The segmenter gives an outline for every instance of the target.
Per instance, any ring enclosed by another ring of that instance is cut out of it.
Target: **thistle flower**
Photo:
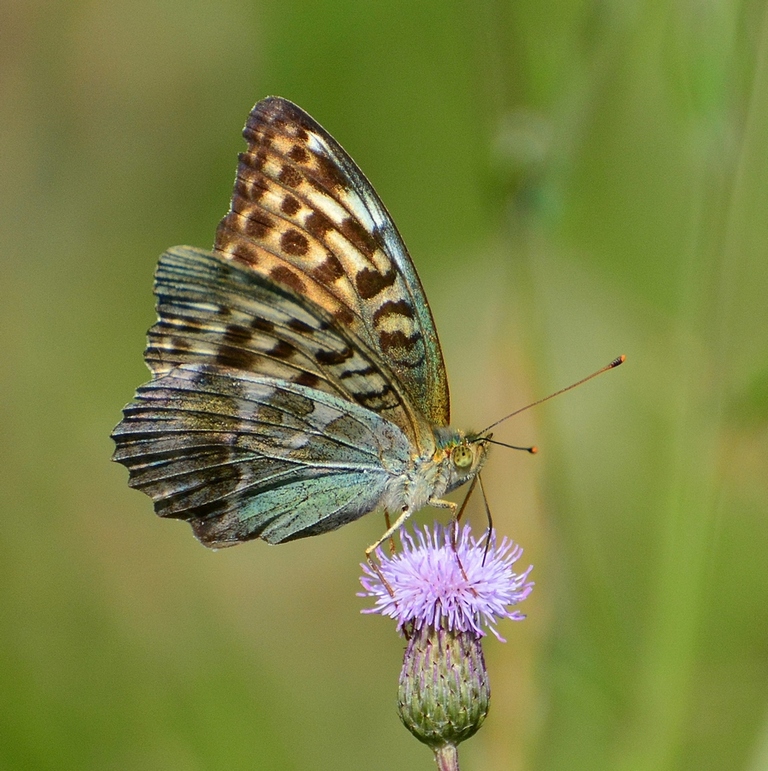
[[[525,599],[532,592],[533,583],[527,581],[532,566],[520,574],[512,573],[512,567],[524,550],[505,537],[497,546],[495,531],[491,531],[489,544],[486,549],[486,538],[475,539],[468,524],[458,532],[455,547],[451,538],[451,525],[446,527],[436,524],[432,531],[428,527],[415,531],[415,537],[401,528],[402,551],[392,556],[386,555],[381,547],[375,552],[379,562],[378,572],[367,564],[361,565],[365,574],[360,581],[366,591],[358,596],[375,598],[374,607],[361,611],[365,613],[377,613],[397,619],[397,629],[402,634],[410,624],[416,631],[426,625],[461,632],[473,632],[478,638],[485,635],[484,627],[488,628],[500,641],[505,642],[496,629],[497,618],[521,620],[526,616],[509,608]]]
[[[364,575],[360,578],[364,591],[358,596],[374,598],[374,606],[363,613],[377,613],[396,619],[398,631],[408,639],[400,678],[398,704],[401,721],[414,735],[433,749],[440,769],[458,769],[457,745],[479,729],[488,711],[490,691],[481,642],[488,629],[502,642],[496,627],[499,619],[523,620],[524,616],[511,608],[531,594],[533,583],[527,580],[532,567],[517,575],[511,569],[523,551],[506,537],[497,545],[495,531],[491,532],[487,544],[485,538],[476,539],[467,525],[457,533],[455,545],[451,536],[452,525],[445,527],[436,524],[432,530],[427,527],[412,534],[400,530],[402,551],[388,556],[380,547],[376,552],[378,567],[362,564]]]

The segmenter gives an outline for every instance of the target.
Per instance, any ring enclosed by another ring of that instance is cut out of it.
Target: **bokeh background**
[[[300,103],[337,137],[376,185],[410,247],[438,323],[452,386],[454,424],[476,429],[626,353],[624,367],[502,426],[497,438],[540,446],[538,457],[496,448],[484,478],[497,527],[523,545],[537,584],[522,623],[501,625],[508,643],[486,643],[494,700],[486,725],[461,751],[464,769],[768,770],[768,28],[766,4],[755,0],[560,0],[379,2],[330,1],[6,0],[0,6],[0,454],[0,768],[201,771],[209,769],[431,769],[431,755],[398,724],[394,704],[403,643],[384,618],[361,616],[357,582],[362,549],[382,532],[380,517],[368,517],[335,533],[279,547],[253,543],[215,554],[198,545],[185,524],[155,519],[149,499],[127,487],[125,469],[110,462],[110,430],[146,373],[141,356],[146,328],[154,321],[151,281],[156,258],[178,242],[207,247],[227,207],[246,114],[257,98],[276,93]],[[478,529],[485,525],[478,499],[469,516]]]

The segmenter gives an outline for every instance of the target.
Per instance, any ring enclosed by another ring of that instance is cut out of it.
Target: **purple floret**
[[[501,618],[521,620],[526,616],[510,608],[525,599],[531,593],[534,583],[527,581],[532,565],[518,575],[511,570],[524,550],[505,537],[497,546],[495,530],[491,532],[487,553],[485,537],[476,540],[467,524],[459,532],[455,549],[451,541],[451,526],[436,524],[433,529],[415,530],[414,535],[400,530],[402,551],[392,556],[385,553],[381,546],[376,552],[382,575],[393,591],[394,597],[370,565],[364,564],[361,583],[365,591],[358,596],[375,598],[374,607],[361,611],[365,613],[378,613],[396,619],[400,633],[408,623],[418,630],[425,625],[457,631],[470,631],[480,637],[485,635],[484,627],[490,630],[499,640],[504,641],[495,626]]]

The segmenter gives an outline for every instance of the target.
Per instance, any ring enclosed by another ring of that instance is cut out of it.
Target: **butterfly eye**
[[[471,466],[473,458],[472,452],[468,446],[464,445],[459,445],[453,449],[451,457],[455,466],[460,469],[463,469]]]

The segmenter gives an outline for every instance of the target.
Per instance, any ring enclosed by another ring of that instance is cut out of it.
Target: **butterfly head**
[[[444,448],[447,456],[448,485],[447,492],[455,489],[475,477],[485,463],[489,444],[486,437],[466,435],[460,432],[453,436]]]

